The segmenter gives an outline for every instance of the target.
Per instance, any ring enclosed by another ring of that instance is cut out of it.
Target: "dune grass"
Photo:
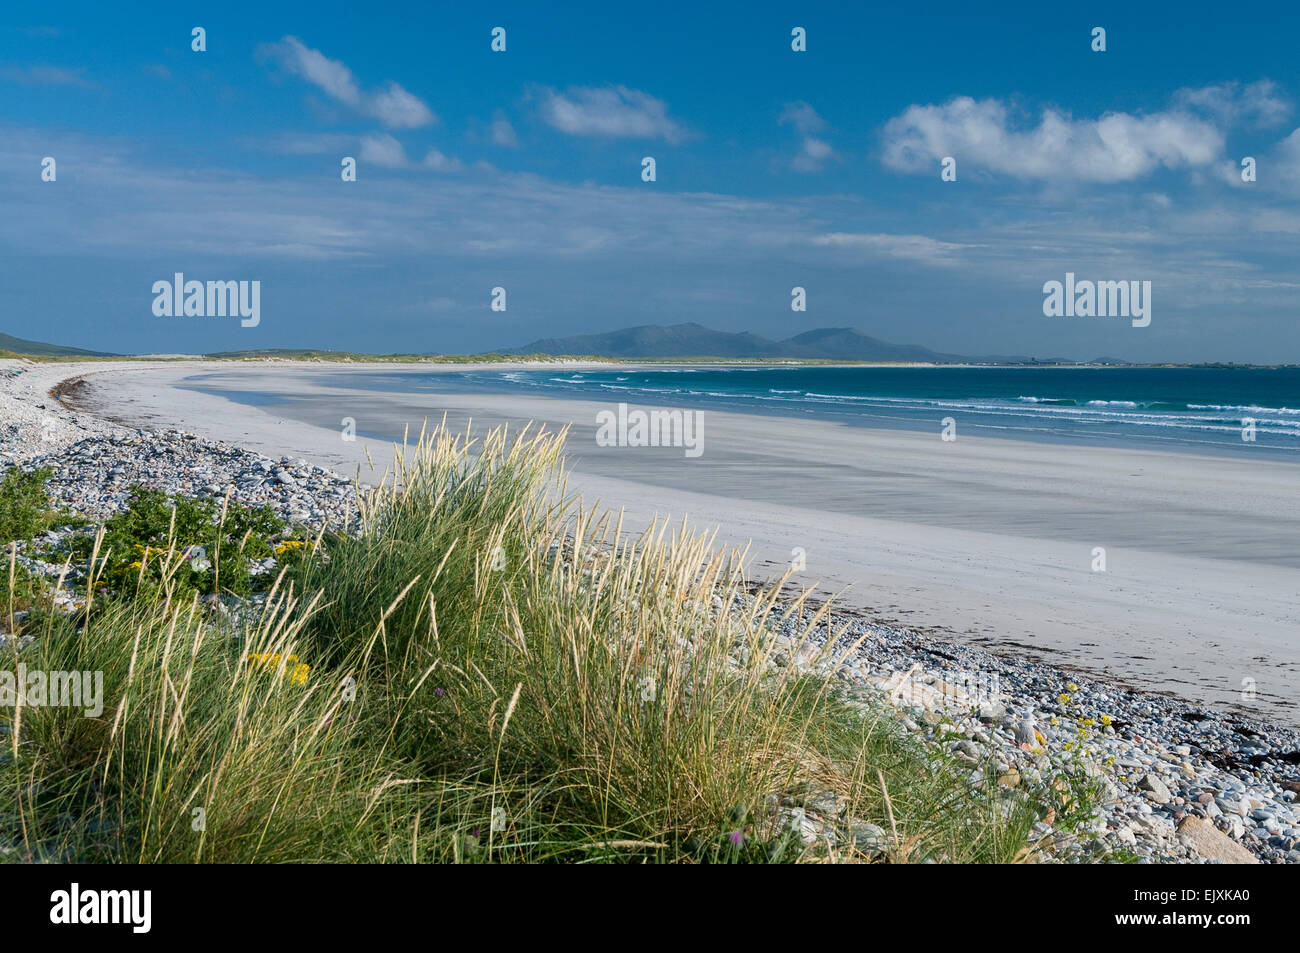
[[[359,532],[319,538],[312,553],[281,576],[256,616],[213,617],[172,572],[131,597],[97,598],[93,572],[80,616],[46,615],[32,645],[5,649],[0,669],[103,673],[103,711],[29,705],[0,706],[0,848],[3,859],[102,862],[684,862],[1010,861],[1023,858],[1040,806],[1028,792],[978,783],[902,728],[894,711],[853,695],[837,679],[770,664],[780,617],[805,608],[748,595],[741,554],[683,527],[657,526],[631,537],[610,513],[585,510],[565,494],[560,434],[491,432],[479,440],[437,429],[400,453],[392,477],[364,499]],[[851,836],[807,846],[777,810],[804,792],[834,798],[848,817],[888,832],[884,852],[858,850]]]

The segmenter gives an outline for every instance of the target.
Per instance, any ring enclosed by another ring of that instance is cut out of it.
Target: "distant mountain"
[[[77,348],[31,341],[0,333],[0,351],[8,351],[23,355],[52,357],[56,356],[107,357],[116,355]]]
[[[950,363],[965,360],[955,355],[938,353],[917,345],[895,345],[864,334],[852,328],[821,328],[798,334],[779,343],[789,355],[813,358],[837,358],[849,360],[919,362]]]
[[[772,358],[891,362],[962,363],[1039,363],[1032,358],[1021,356],[966,357],[935,352],[921,346],[892,344],[864,334],[854,328],[824,328],[808,331],[780,341],[771,340],[749,332],[722,332],[693,323],[669,326],[645,325],[605,333],[541,339],[520,347],[503,349],[502,354],[537,354],[639,358],[714,358],[747,359]]]
[[[786,356],[781,344],[748,332],[721,332],[693,323],[672,326],[646,325],[609,332],[561,338],[542,339],[518,348],[505,349],[502,353],[527,354],[562,354],[614,357],[668,358],[679,357],[757,358]]]

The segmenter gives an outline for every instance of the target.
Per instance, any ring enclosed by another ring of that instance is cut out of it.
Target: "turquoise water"
[[[678,366],[640,370],[477,370],[452,373],[398,370],[372,373],[328,373],[317,378],[327,385],[412,394],[476,391],[532,393],[644,406],[684,406],[828,419],[866,426],[938,431],[946,417],[955,419],[959,433],[1069,443],[1112,443],[1151,449],[1182,449],[1300,458],[1300,368],[931,368]],[[1242,440],[1246,420],[1254,420],[1254,441]],[[250,403],[254,397],[229,394]]]

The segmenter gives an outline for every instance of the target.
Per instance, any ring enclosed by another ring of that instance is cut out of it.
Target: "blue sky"
[[[470,6],[464,13],[437,4],[235,3],[7,6],[0,18],[0,332],[108,350],[168,352],[287,346],[461,353],[637,324],[691,322],[782,337],[820,326],[853,326],[881,338],[953,352],[1145,360],[1300,361],[1300,124],[1299,9],[1294,4],[1153,6],[1005,4],[993,15],[967,5],[660,4],[617,11],[604,4]],[[197,280],[260,280],[262,323],[250,329],[229,318],[155,318],[151,285],[180,271]],[[1042,285],[1070,271],[1093,280],[1151,280],[1153,321],[1044,317]],[[340,181],[341,157],[358,159],[358,182]],[[790,288],[807,288],[808,311],[790,311]],[[957,182],[940,181],[939,159],[957,159]],[[489,310],[492,287],[507,288],[507,311]],[[656,157],[657,182],[641,181],[641,157]],[[1240,181],[1242,157],[1257,159],[1257,182]],[[792,27],[807,29],[807,52],[790,50]],[[57,159],[57,181],[41,182],[42,157]],[[490,51],[494,26],[506,28],[507,52]],[[1107,52],[1090,49],[1093,26],[1106,28]],[[191,51],[192,27],[206,29],[206,52]]]

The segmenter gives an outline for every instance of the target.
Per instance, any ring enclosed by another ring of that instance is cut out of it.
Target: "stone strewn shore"
[[[905,726],[969,768],[974,782],[986,783],[990,773],[1005,788],[1031,784],[1065,773],[1094,781],[1102,791],[1101,811],[1073,835],[1058,829],[1056,817],[1044,817],[1035,833],[1059,859],[1090,859],[1125,852],[1141,862],[1243,862],[1300,863],[1300,732],[1198,708],[1168,697],[1138,693],[1082,674],[953,644],[911,631],[841,614],[801,639],[802,620],[789,620],[775,659],[778,664],[820,669],[830,665],[845,688],[886,698],[899,709]],[[273,459],[187,433],[126,430],[66,408],[33,381],[51,381],[50,367],[37,376],[25,362],[0,361],[0,472],[12,465],[54,467],[49,489],[60,503],[94,521],[126,507],[130,487],[139,483],[172,493],[231,498],[250,505],[270,505],[283,518],[312,527],[347,524],[356,507],[352,481],[298,459]],[[835,828],[834,805],[825,805],[813,794],[792,792],[768,805],[772,815],[813,841]],[[838,641],[828,647],[829,633],[843,627]]]
[[[1082,674],[949,643],[907,630],[836,613],[800,643],[803,621],[787,623],[781,662],[817,669],[833,665],[841,682],[881,692],[898,708],[908,729],[943,747],[981,783],[991,767],[1002,785],[1013,786],[1066,774],[1094,779],[1102,790],[1102,809],[1077,835],[1064,834],[1046,817],[1035,832],[1061,857],[1079,859],[1127,849],[1141,862],[1300,863],[1300,731],[1205,710],[1170,697],[1136,692]],[[840,635],[827,647],[830,631]]]
[[[284,457],[274,460],[187,433],[134,431],[117,435],[89,438],[55,453],[29,459],[27,466],[53,466],[54,474],[47,484],[52,500],[93,519],[102,519],[126,508],[130,488],[138,485],[172,494],[232,500],[252,507],[267,506],[288,522],[316,529],[326,525],[345,528],[356,514],[355,482],[299,459]]]
[[[179,431],[149,432],[122,428],[69,408],[52,394],[75,393],[75,384],[63,383],[46,392],[40,386],[48,380],[49,367],[40,367],[41,375],[30,373],[37,368],[20,361],[0,361],[0,468],[19,462],[29,468],[51,466],[55,473],[47,485],[53,501],[91,520],[101,520],[127,508],[131,488],[138,485],[174,494],[220,499],[226,497],[248,506],[270,506],[282,519],[314,530],[326,525],[344,527],[356,515],[355,481],[304,461],[285,457],[275,459]]]

